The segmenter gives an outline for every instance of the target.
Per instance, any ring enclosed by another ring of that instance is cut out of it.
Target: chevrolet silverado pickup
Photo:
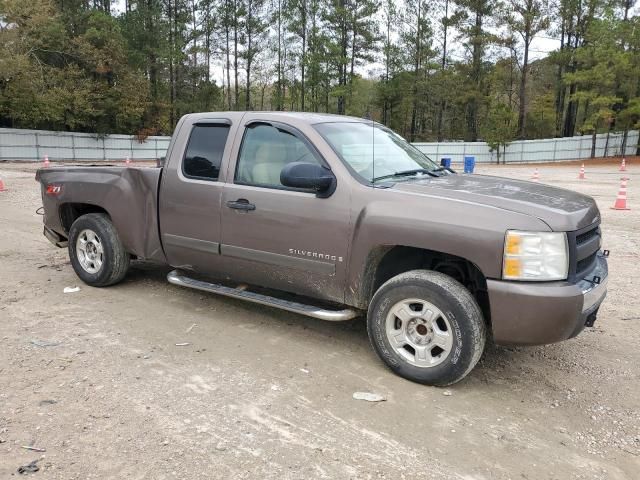
[[[273,112],[223,112],[189,114],[180,119],[161,167],[75,166],[38,169],[44,208],[44,235],[58,247],[67,247],[74,272],[89,286],[104,287],[124,279],[132,258],[171,266],[169,283],[250,301],[329,321],[341,321],[365,317],[371,344],[384,363],[395,373],[412,381],[441,386],[457,382],[468,374],[480,358],[487,339],[503,345],[535,345],[561,341],[576,336],[586,326],[592,326],[607,290],[607,252],[601,249],[600,214],[592,197],[537,183],[481,175],[461,174],[436,164],[394,132],[370,120],[322,114]]]

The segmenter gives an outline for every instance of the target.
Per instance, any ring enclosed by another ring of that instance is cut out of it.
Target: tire
[[[90,286],[101,287],[112,285],[117,283],[124,279],[129,267],[130,257],[123,245],[114,226],[106,214],[98,213],[91,213],[78,217],[72,225],[69,234],[68,249],[71,262],[75,272],[82,281]]]
[[[472,370],[482,355],[486,340],[486,327],[481,310],[471,293],[459,282],[442,273],[425,270],[413,270],[396,276],[382,285],[375,294],[369,306],[367,318],[368,335],[375,351],[385,364],[398,375],[415,382],[436,386],[446,386],[460,381]]]

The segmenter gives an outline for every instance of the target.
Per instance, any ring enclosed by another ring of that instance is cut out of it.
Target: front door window
[[[235,183],[263,187],[287,189],[280,181],[280,173],[287,164],[294,162],[320,163],[312,151],[303,140],[288,132],[270,125],[262,124],[256,124],[247,128],[243,140],[235,177]]]

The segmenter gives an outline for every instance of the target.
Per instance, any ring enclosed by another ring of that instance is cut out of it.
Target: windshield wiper
[[[452,174],[457,173],[449,167],[440,166],[436,168],[430,171],[433,172],[447,172],[448,174]]]
[[[433,177],[437,177],[440,176],[432,172],[437,170],[431,170],[423,168],[417,168],[419,169],[414,169],[401,171],[390,174],[377,177],[373,177],[373,182],[380,180],[396,177],[409,176],[415,175],[419,173],[427,174]]]
[[[450,173],[456,173],[453,169],[449,167],[440,166],[430,171],[435,172],[437,172],[446,171]]]

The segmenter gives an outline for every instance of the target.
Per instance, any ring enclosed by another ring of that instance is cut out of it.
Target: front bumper
[[[592,326],[600,306],[606,296],[608,279],[608,268],[605,256],[600,252],[593,269],[576,283],[562,282],[548,282],[542,283],[487,280],[491,313],[492,330],[495,343],[506,345],[537,345],[558,342],[575,336],[581,332],[585,326]],[[600,280],[599,284],[594,282],[597,276]]]

